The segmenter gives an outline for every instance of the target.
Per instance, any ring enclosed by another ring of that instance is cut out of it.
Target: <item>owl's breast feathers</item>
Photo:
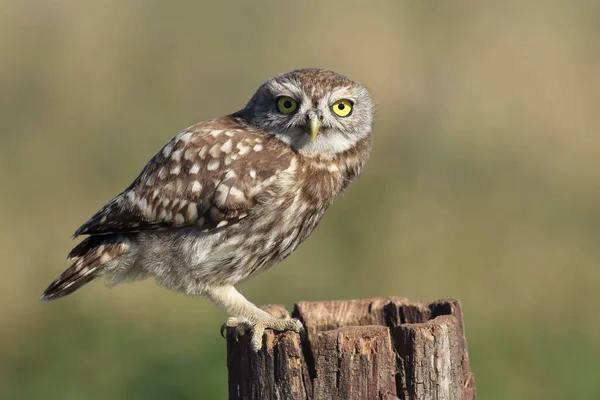
[[[326,159],[318,157],[312,158],[300,158],[300,165],[297,178],[305,195],[311,202],[325,204],[329,205],[339,193],[345,189],[360,173],[371,152],[372,144],[372,140],[370,134],[363,139],[358,141],[353,147],[346,151],[341,153],[330,159]]]
[[[370,138],[358,142],[356,146],[331,160],[309,159],[303,158],[279,141],[251,128],[241,119],[229,116],[197,124],[181,132],[168,143],[149,162],[135,181],[123,192],[114,198],[76,231],[74,236],[136,232],[147,230],[194,226],[206,232],[236,224],[251,214],[256,205],[268,202],[269,198],[302,193],[305,200],[315,205],[324,204],[329,205],[335,196],[358,174],[370,151]]]

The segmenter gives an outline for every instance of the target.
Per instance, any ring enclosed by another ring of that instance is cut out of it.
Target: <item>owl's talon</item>
[[[252,330],[252,328],[248,328],[247,324],[245,323],[241,323],[236,326],[235,327],[233,332],[234,338],[237,344],[239,342],[239,338],[245,336],[247,332]]]
[[[297,318],[294,318],[289,320],[293,325],[289,329],[299,334],[300,338],[300,341],[303,342],[307,339],[307,335],[306,330],[304,326],[301,321]]]
[[[226,332],[229,332],[227,328],[233,328],[232,334],[236,343],[239,343],[240,337],[250,334],[249,344],[252,351],[257,353],[262,347],[262,342],[265,329],[269,328],[279,332],[286,331],[291,331],[299,334],[302,342],[306,339],[306,331],[301,321],[296,318],[285,318],[281,319],[277,318],[268,319],[264,321],[254,323],[245,318],[230,317],[221,327],[221,335],[226,337]]]
[[[228,328],[233,328],[233,332],[235,341],[238,342],[239,336],[243,336],[252,328],[249,328],[249,323],[245,320],[233,317],[229,317],[221,326],[220,331],[221,335],[225,338],[227,337]]]

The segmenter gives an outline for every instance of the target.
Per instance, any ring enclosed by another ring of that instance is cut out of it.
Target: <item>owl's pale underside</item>
[[[190,295],[203,295],[231,315],[224,326],[235,326],[238,333],[251,332],[251,347],[260,350],[264,328],[302,332],[302,324],[296,319],[273,317],[247,300],[234,288],[235,284],[283,260],[311,233],[334,200],[360,172],[370,153],[373,107],[369,94],[364,87],[335,72],[319,69],[302,69],[276,76],[263,83],[244,108],[234,114],[196,124],[180,132],[151,159],[134,182],[76,231],[74,236],[89,235],[67,255],[74,263],[44,290],[42,300],[52,300],[71,293],[96,277],[106,277],[111,284],[153,277],[161,286]]]

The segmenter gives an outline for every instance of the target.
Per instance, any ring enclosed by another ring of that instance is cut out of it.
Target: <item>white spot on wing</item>
[[[174,175],[176,175],[180,173],[180,165],[178,164],[176,165],[171,169],[170,173]]]
[[[174,161],[179,162],[181,158],[181,150],[176,150],[171,153],[171,159]]]
[[[139,209],[143,211],[145,210],[147,206],[147,202],[146,199],[142,197],[142,198],[139,199],[137,203]]]
[[[100,264],[104,264],[111,260],[112,258],[109,253],[104,253],[100,258]]]
[[[218,223],[216,227],[219,228],[227,225],[228,223],[228,221],[224,220],[222,221],[221,221]]]
[[[223,130],[212,130],[208,133],[214,137],[216,137],[223,132],[221,131]]]
[[[245,196],[243,192],[239,189],[234,186],[230,187],[229,196],[238,201],[242,201],[245,200]]]
[[[219,167],[220,163],[218,159],[215,159],[208,163],[207,168],[208,171],[215,171]]]
[[[250,146],[243,144],[245,143],[239,142],[236,147],[239,151],[238,153],[239,155],[243,155],[247,154],[250,150],[251,149]]]
[[[197,206],[194,204],[190,204],[187,208],[186,217],[189,222],[194,222],[196,219],[198,214],[197,211]]]
[[[147,178],[145,184],[147,186],[152,186],[154,183],[155,178],[154,174],[149,174]]]
[[[189,161],[193,161],[194,155],[194,153],[193,149],[190,148],[186,150],[184,154],[184,158]]]
[[[199,156],[203,161],[205,158],[207,150],[207,146],[203,146],[199,152]]]
[[[174,218],[174,221],[175,225],[179,226],[184,224],[185,220],[182,214],[181,213],[177,213]]]
[[[215,194],[215,200],[218,204],[223,205],[225,204],[230,189],[228,185],[220,184],[217,188]]]
[[[220,153],[220,145],[218,144],[214,144],[209,151],[209,154],[214,158],[218,158]]]
[[[188,143],[191,138],[191,132],[182,132],[183,134],[180,133],[181,137],[180,135],[179,140],[185,143]]]
[[[163,156],[168,158],[172,150],[172,146],[169,142],[163,149]]]
[[[253,148],[254,151],[258,152],[262,150],[263,148],[264,147],[260,144],[256,144]]]
[[[201,167],[197,164],[195,164],[190,168],[189,173],[190,174],[197,174],[199,172],[200,168]]]
[[[249,174],[251,177],[251,178],[255,179],[256,177],[256,171],[255,169],[251,169],[249,172]]]
[[[194,181],[191,187],[191,189],[192,193],[197,194],[199,194],[202,188],[202,186],[199,181]]]
[[[231,151],[232,147],[232,141],[233,140],[229,139],[221,146],[220,150],[225,153],[229,153]]]

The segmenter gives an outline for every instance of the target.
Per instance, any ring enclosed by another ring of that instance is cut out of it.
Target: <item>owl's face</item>
[[[294,150],[305,156],[331,158],[351,148],[355,143],[369,135],[372,129],[373,107],[369,94],[365,88],[346,77],[329,70],[313,69],[303,69],[279,75],[267,81],[258,89],[245,108],[237,114],[271,135],[291,146]]]

